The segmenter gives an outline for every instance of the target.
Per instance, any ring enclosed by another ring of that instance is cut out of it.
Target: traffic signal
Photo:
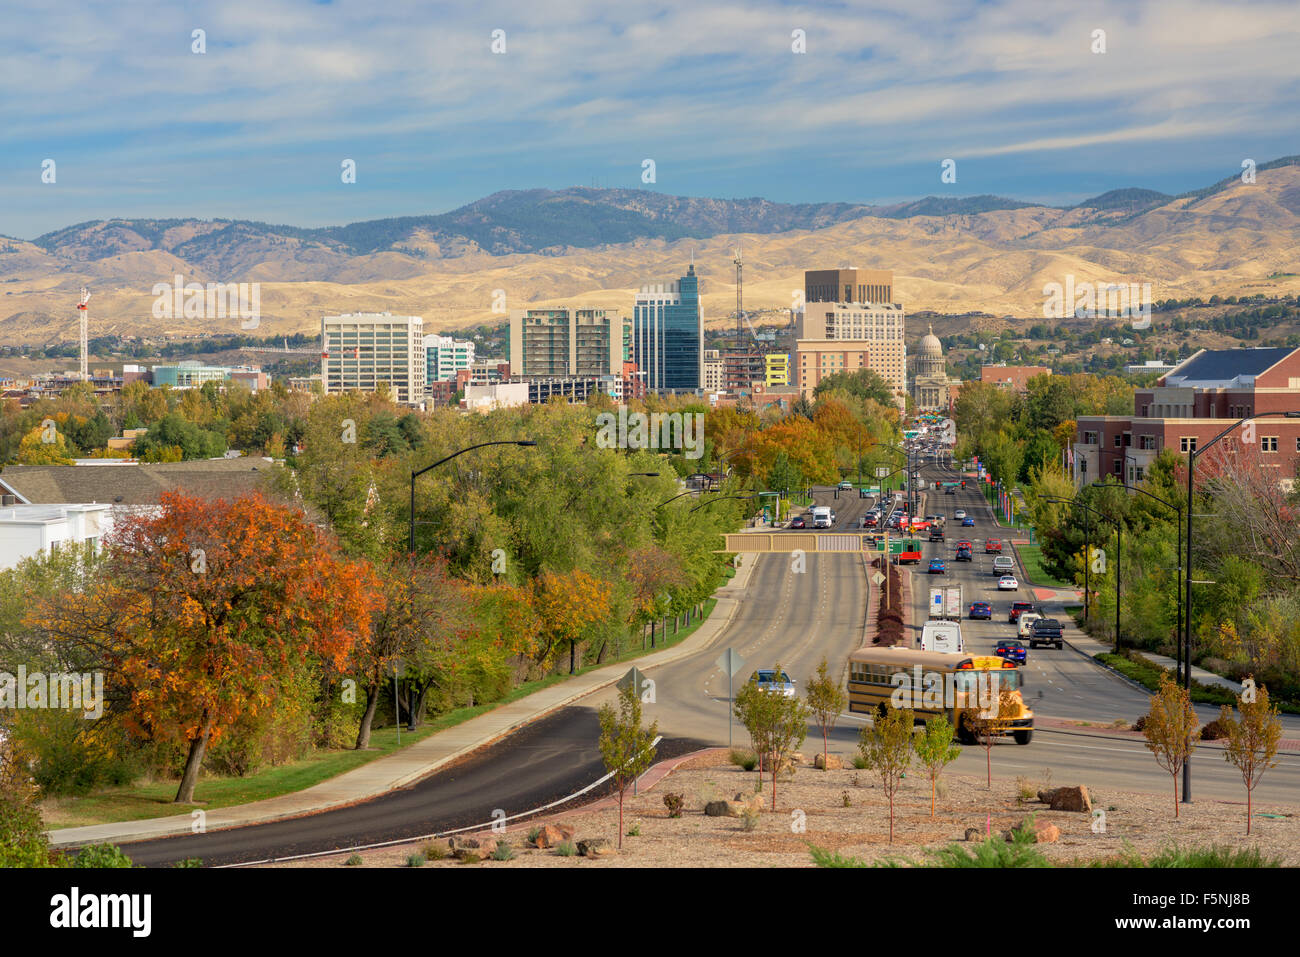
[[[963,478],[963,480],[961,480],[961,487],[964,489],[966,486],[966,482]]]

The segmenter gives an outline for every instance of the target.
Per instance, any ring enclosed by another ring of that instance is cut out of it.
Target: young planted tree
[[[760,784],[762,767],[765,763],[772,773],[772,810],[776,809],[778,771],[806,738],[809,709],[799,698],[764,689],[756,682],[749,681],[735,695],[735,714],[748,731],[755,751],[760,761]],[[777,674],[783,673],[779,663],[775,669]]]
[[[834,726],[840,714],[847,705],[847,695],[836,680],[829,675],[827,658],[823,657],[820,662],[815,676],[808,681],[805,694],[808,708],[821,730],[823,738],[823,769],[827,768],[828,733]]]
[[[991,752],[995,744],[1006,732],[1011,720],[1015,718],[1019,712],[1019,704],[1014,691],[1006,688],[998,689],[995,682],[992,689],[996,691],[996,699],[989,702],[989,707],[966,712],[967,725],[973,738],[986,752],[986,771],[987,785],[991,790]]]
[[[1271,706],[1266,688],[1261,686],[1255,689],[1250,702],[1243,696],[1238,699],[1239,720],[1233,717],[1228,705],[1222,707],[1219,722],[1227,732],[1225,743],[1225,760],[1237,767],[1241,773],[1247,792],[1247,836],[1251,830],[1253,790],[1265,770],[1276,766],[1276,757],[1282,730],[1276,707]]]
[[[864,725],[860,733],[859,752],[865,765],[877,773],[889,802],[890,812],[890,843],[893,841],[895,796],[901,785],[902,776],[911,763],[913,742],[914,711],[907,709],[887,709],[883,715],[877,715],[870,726]]]
[[[640,692],[630,684],[620,690],[618,709],[608,704],[603,705],[598,712],[600,729],[599,748],[605,768],[611,774],[619,796],[619,847],[621,848],[623,832],[623,801],[626,788],[649,767],[654,757],[652,743],[658,735],[656,720],[648,729],[641,728],[642,714]]]
[[[1162,674],[1157,694],[1151,697],[1150,709],[1145,719],[1143,731],[1147,748],[1153,753],[1159,766],[1172,775],[1175,816],[1179,817],[1178,792],[1178,776],[1195,746],[1194,740],[1197,727],[1197,719],[1188,692],[1181,688],[1166,674]]]
[[[924,733],[914,739],[914,750],[921,765],[925,767],[931,783],[932,799],[931,817],[935,816],[935,796],[937,780],[945,767],[959,756],[962,749],[952,744],[954,736],[954,729],[943,714],[939,714],[926,721]]]
[[[106,672],[129,693],[128,726],[139,733],[187,742],[188,753],[175,802],[190,803],[207,747],[238,719],[270,710],[306,665],[341,673],[356,641],[367,639],[378,588],[369,564],[344,560],[333,541],[295,510],[274,505],[258,495],[213,502],[168,491],[156,513],[128,517],[113,529],[103,574],[91,588],[38,603],[31,620],[53,640],[95,650]]]

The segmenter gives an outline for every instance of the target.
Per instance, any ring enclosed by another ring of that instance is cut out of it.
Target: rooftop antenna
[[[80,380],[89,382],[88,365],[88,302],[91,295],[85,287],[81,287],[78,309],[79,315],[80,361]]]
[[[741,248],[738,242],[735,254],[734,264],[736,272],[736,336],[738,348],[743,348],[745,344],[742,327],[743,307],[743,265]]]

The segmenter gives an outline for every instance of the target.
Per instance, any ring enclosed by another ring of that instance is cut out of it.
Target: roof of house
[[[176,489],[202,498],[231,500],[256,491],[274,494],[267,480],[273,468],[272,460],[259,457],[242,457],[231,459],[203,460],[172,463],[127,463],[111,460],[102,460],[112,464],[40,466],[8,465],[0,473],[0,487],[29,504],[102,503],[125,505],[156,505],[164,491]]]
[[[1167,386],[1184,386],[1223,387],[1254,384],[1252,380],[1297,350],[1289,347],[1216,350],[1204,350],[1191,357],[1166,375],[1162,383]]]

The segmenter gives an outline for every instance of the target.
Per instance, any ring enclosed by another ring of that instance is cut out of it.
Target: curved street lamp
[[[479,448],[496,445],[514,445],[522,447],[533,447],[538,444],[533,440],[503,440],[480,443],[457,451],[441,459],[410,474],[410,512],[409,551],[412,556],[415,552],[415,481],[417,477],[465,453]]]

